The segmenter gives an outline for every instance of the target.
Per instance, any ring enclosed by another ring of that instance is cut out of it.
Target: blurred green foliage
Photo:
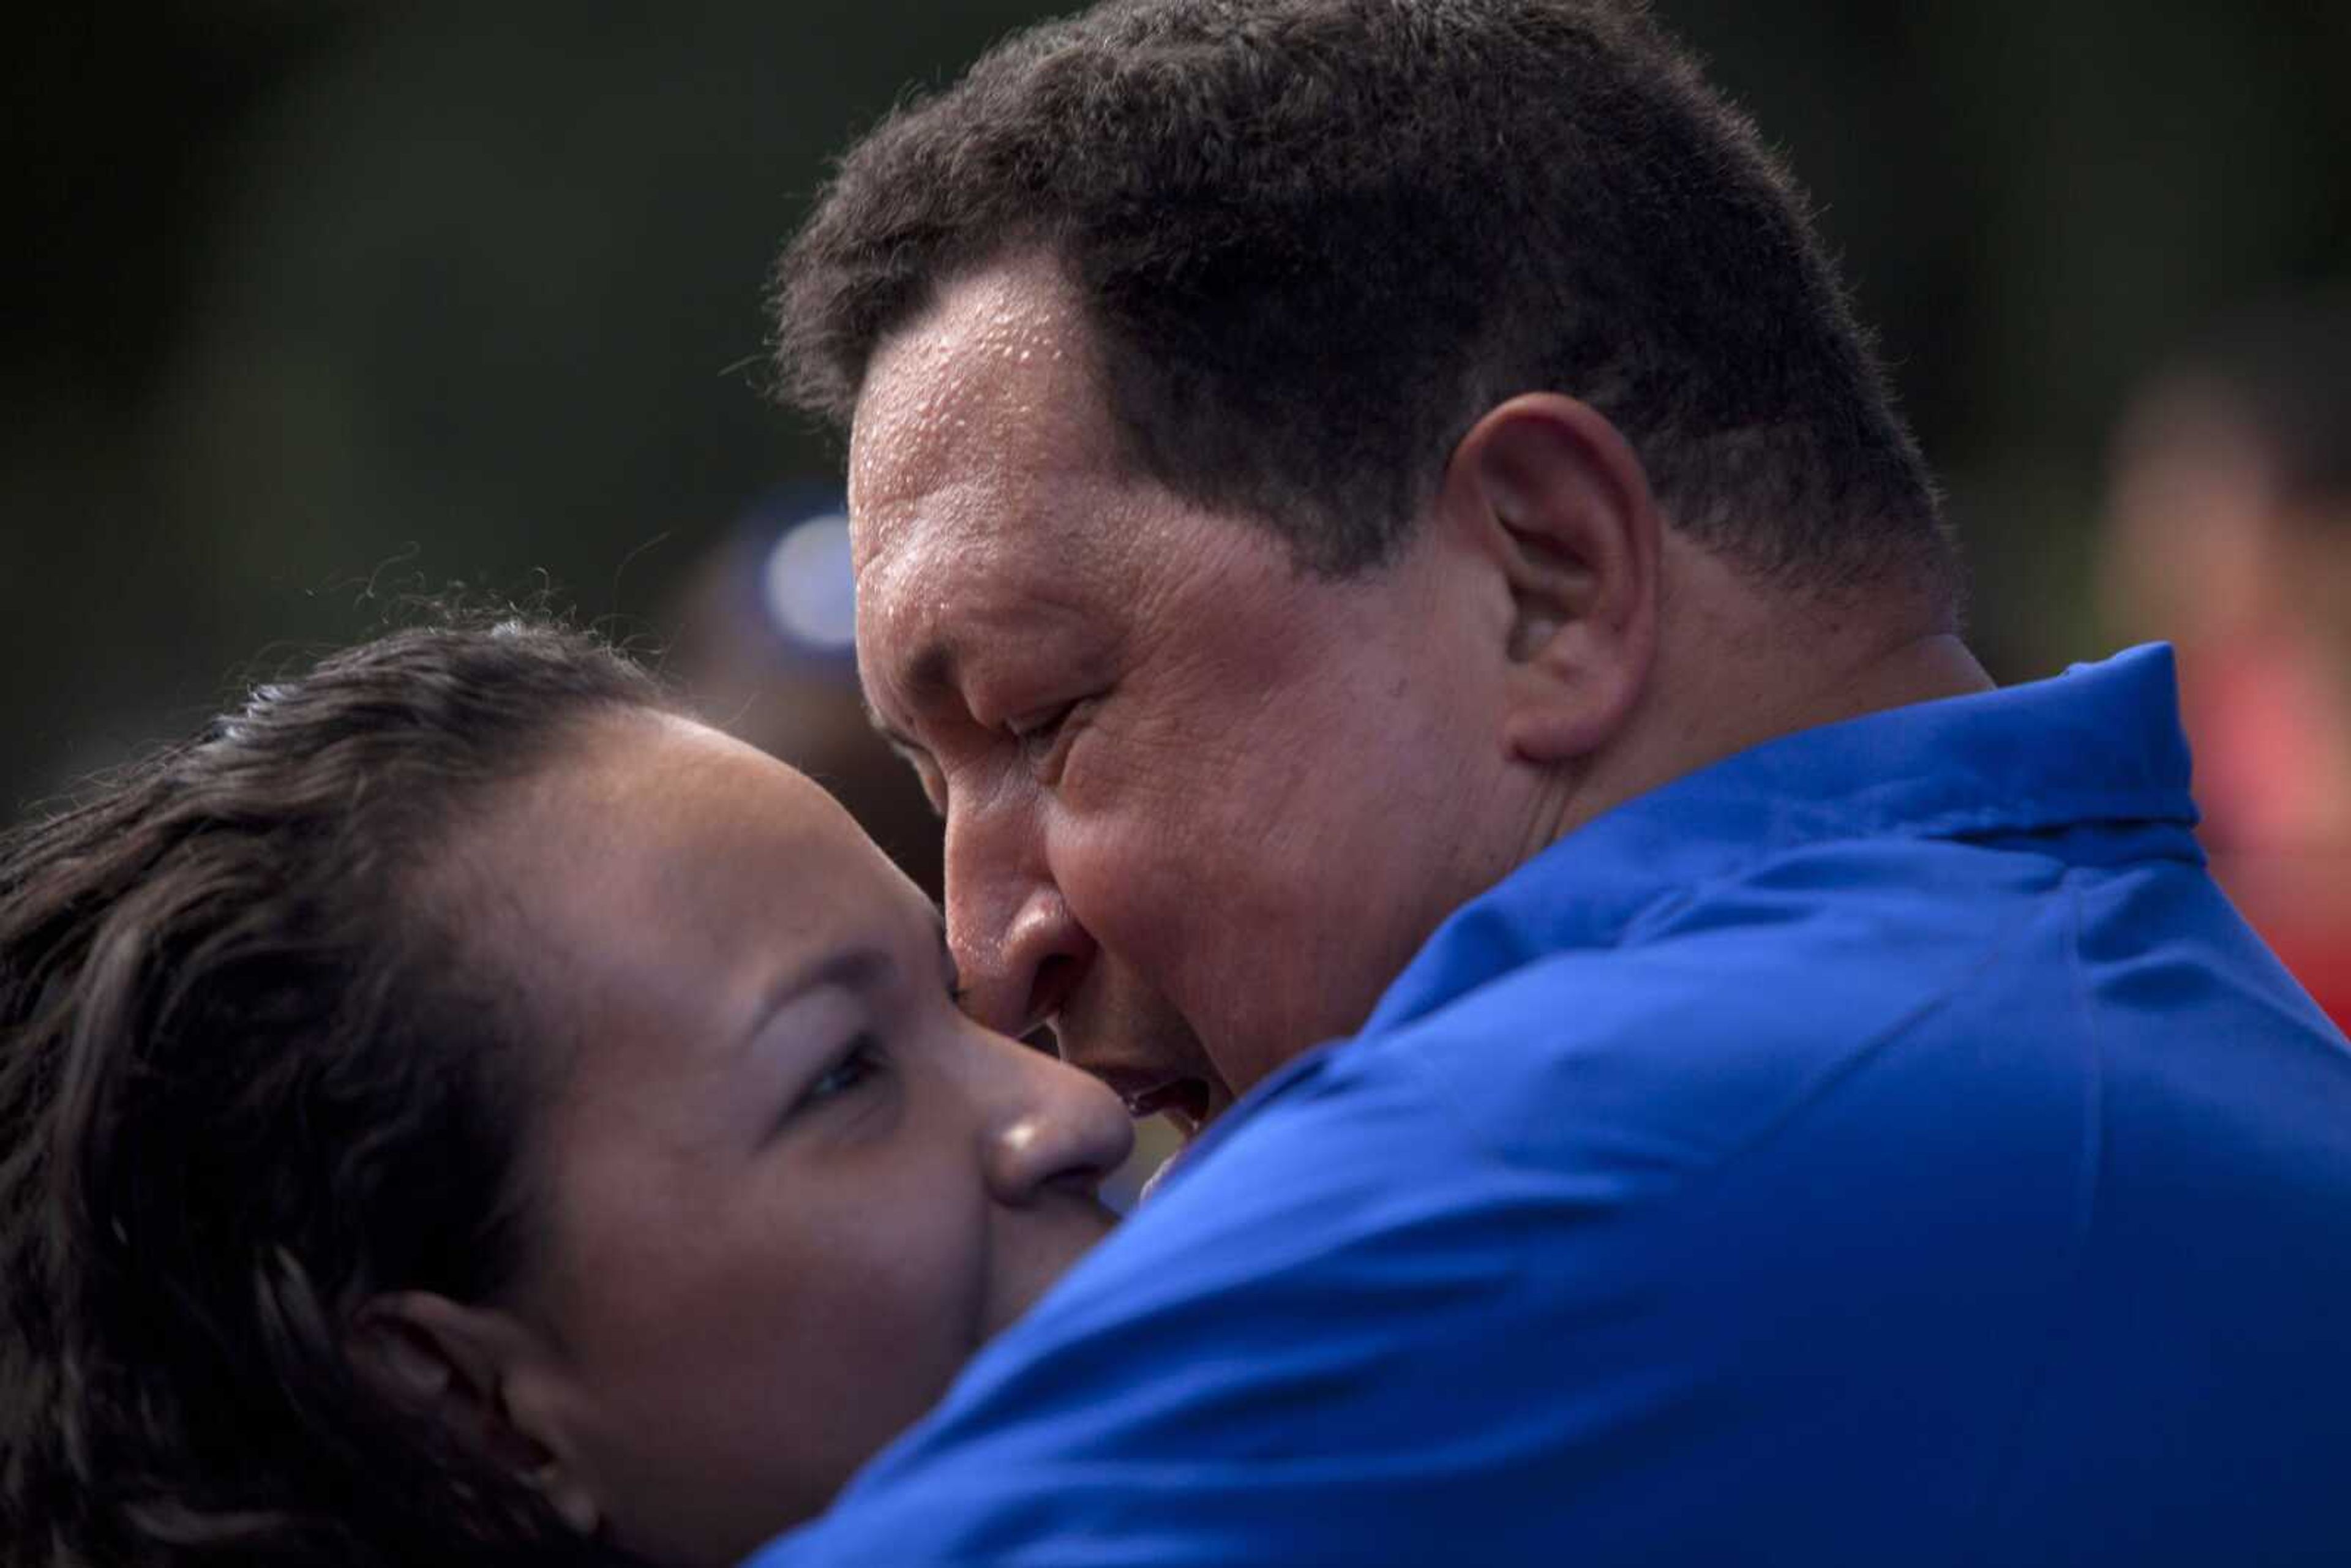
[[[245,675],[305,647],[365,633],[399,587],[559,585],[589,614],[661,637],[671,588],[760,490],[837,465],[832,443],[764,402],[764,274],[836,152],[912,83],[933,81],[1043,8],[999,0],[803,0],[646,6],[516,0],[498,5],[192,1],[50,14],[17,40],[7,119],[21,187],[0,370],[0,807],[16,807],[202,717]],[[2099,648],[2083,586],[2106,431],[2127,389],[2186,333],[2227,305],[2351,273],[2351,6],[2025,0],[1659,0],[1806,179],[1951,498],[1978,571],[1977,635],[2000,674],[2026,676]]]

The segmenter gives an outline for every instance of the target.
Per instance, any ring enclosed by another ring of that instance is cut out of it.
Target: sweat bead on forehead
[[[1039,480],[1091,465],[1115,437],[1090,354],[1082,312],[1046,262],[990,268],[942,290],[940,300],[883,342],[873,357],[852,422],[849,491],[861,600],[873,599],[886,584],[865,580],[912,522],[969,564],[1005,546],[998,522],[1057,532],[1059,543],[1102,550],[1132,535],[1101,517],[1072,519],[1035,505]],[[891,594],[885,609],[894,638],[909,631],[902,618],[940,609],[936,594]],[[1033,457],[1019,465],[992,460],[1017,444]],[[892,560],[883,570],[901,571],[916,560]]]

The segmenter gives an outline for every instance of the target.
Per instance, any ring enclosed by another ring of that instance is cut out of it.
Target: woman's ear
[[[562,1520],[582,1534],[596,1534],[603,1520],[599,1497],[557,1414],[558,1402],[535,1392],[551,1386],[552,1374],[540,1336],[515,1315],[495,1309],[464,1305],[430,1291],[397,1291],[374,1296],[354,1316],[344,1339],[350,1363],[360,1381],[388,1404],[429,1419],[460,1448],[539,1492]]]
[[[1600,750],[1622,728],[1648,680],[1656,652],[1662,523],[1638,456],[1609,421],[1579,400],[1552,392],[1513,396],[1487,413],[1457,445],[1447,465],[1441,504],[1455,522],[1470,528],[1507,583],[1511,610],[1501,655],[1509,664],[1504,743],[1512,755],[1537,763],[1563,762]]]

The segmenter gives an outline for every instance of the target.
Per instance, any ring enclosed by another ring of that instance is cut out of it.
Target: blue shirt
[[[2351,1051],[2220,896],[2202,869],[2168,651],[2154,647],[2043,683],[1894,711],[1782,738],[1660,789],[1575,831],[1451,918],[1397,980],[1357,1038],[1293,1061],[1223,1119],[1149,1204],[974,1363],[938,1410],[862,1473],[827,1516],[756,1559],[764,1568],[922,1563],[1791,1563],[1795,1564],[2351,1563]]]

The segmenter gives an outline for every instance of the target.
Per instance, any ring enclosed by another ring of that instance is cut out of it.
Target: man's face
[[[1533,802],[1499,737],[1508,592],[1478,559],[1430,530],[1393,565],[1343,581],[1296,573],[1287,547],[1259,524],[1194,505],[1132,470],[1102,401],[1083,319],[1050,267],[1015,262],[969,275],[881,349],[854,417],[851,461],[861,671],[875,716],[911,758],[945,819],[948,935],[977,1018],[1015,1033],[1050,1020],[1067,1058],[1105,1077],[1137,1113],[1166,1110],[1189,1132],[1296,1052],[1353,1030],[1439,919],[1509,870],[1526,845]]]

